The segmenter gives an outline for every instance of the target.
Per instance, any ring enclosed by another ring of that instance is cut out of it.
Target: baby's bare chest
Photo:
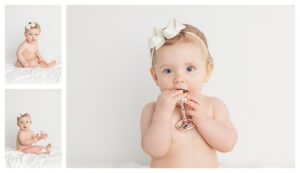
[[[37,46],[30,45],[32,46],[26,46],[25,50],[24,48],[23,54],[36,54],[37,50]]]
[[[34,134],[32,133],[34,132],[23,132],[25,133],[21,133],[19,134],[21,138],[27,139],[31,139]]]

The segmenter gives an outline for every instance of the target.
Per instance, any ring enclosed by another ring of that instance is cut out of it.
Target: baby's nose
[[[180,83],[184,83],[185,81],[183,76],[181,75],[176,75],[175,79],[174,80],[175,84]]]

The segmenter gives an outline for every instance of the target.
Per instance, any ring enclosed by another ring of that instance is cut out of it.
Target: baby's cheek
[[[174,87],[172,87],[172,82],[170,82],[167,80],[159,80],[158,83],[159,88],[160,86],[161,91],[170,90]]]

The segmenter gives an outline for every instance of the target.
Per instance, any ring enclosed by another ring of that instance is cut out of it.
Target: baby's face
[[[19,130],[24,130],[25,131],[29,129],[30,129],[31,123],[31,119],[25,116],[25,117],[20,118],[17,124],[19,125],[17,126],[21,129]]]
[[[25,34],[26,40],[31,43],[33,43],[37,42],[38,39],[40,34],[40,30],[36,28],[32,29],[29,29]]]
[[[203,54],[198,44],[184,42],[168,46],[164,46],[160,48],[156,55],[156,62],[154,65],[154,69],[151,69],[151,72],[154,79],[159,87],[161,91],[169,90],[182,89],[187,90],[192,94],[196,94],[200,93],[202,88],[203,84],[207,82],[210,76],[211,72],[211,68],[207,68],[207,61]]]

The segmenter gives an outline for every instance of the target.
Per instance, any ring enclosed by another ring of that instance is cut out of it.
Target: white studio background
[[[17,126],[17,116],[22,112],[26,112],[30,114],[32,119],[32,124],[31,128],[35,133],[39,133],[42,131],[48,134],[48,139],[39,142],[44,145],[50,143],[54,146],[61,146],[61,94],[60,90],[24,90],[10,89],[6,90],[5,97],[5,142],[6,147],[10,147],[15,148],[16,144],[16,136],[19,129]]]
[[[61,10],[60,6],[53,6],[49,5],[45,6],[29,5],[24,5],[20,6],[5,6],[5,50],[6,62],[12,63],[16,61],[16,51],[19,45],[25,40],[24,33],[25,25],[31,21],[35,21],[39,23],[41,27],[41,32],[39,40],[39,47],[42,55],[47,61],[54,60],[61,60]]]
[[[133,161],[143,164],[148,164],[148,158],[143,152],[140,145],[140,114],[145,104],[156,99],[160,91],[150,77],[149,69],[151,64],[147,45],[148,38],[151,34],[154,26],[165,27],[168,23],[169,19],[173,17],[180,21],[194,25],[204,32],[208,40],[209,48],[215,63],[213,76],[204,89],[205,94],[218,97],[225,101],[231,113],[231,118],[239,133],[239,140],[234,150],[229,153],[219,153],[221,166],[228,167],[293,167],[295,158],[294,105],[294,6],[67,6],[67,77],[67,163],[69,167],[99,167],[113,163],[121,163]]]

